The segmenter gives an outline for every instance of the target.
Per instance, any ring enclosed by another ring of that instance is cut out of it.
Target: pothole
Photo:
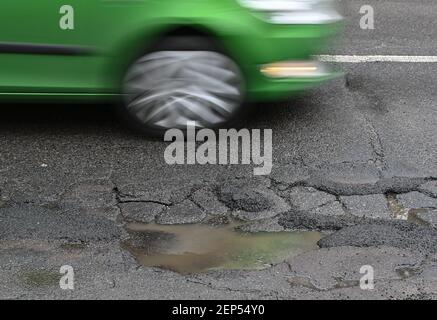
[[[425,209],[421,208],[423,209],[411,209],[409,212],[409,219],[407,219],[411,222],[422,225],[429,225],[429,222],[423,220],[420,216],[420,214],[424,214],[430,212],[430,210],[429,209]]]
[[[429,212],[429,209],[425,209],[423,208],[419,209],[409,208],[404,207],[398,200],[396,194],[390,194],[392,193],[386,195],[390,211],[392,212],[395,219],[404,220],[413,223],[421,225],[428,225],[428,223],[419,217],[420,214]]]
[[[50,270],[33,270],[29,271],[24,271],[18,275],[21,279],[27,286],[36,287],[52,286],[57,284],[60,278],[60,274],[54,271]]]
[[[402,279],[406,279],[416,275],[420,273],[420,269],[416,267],[410,266],[399,266],[395,271]]]
[[[128,224],[127,229],[131,238],[122,243],[122,247],[135,256],[139,264],[146,267],[158,267],[174,271],[183,274],[199,273],[219,269],[246,270],[261,270],[292,256],[311,250],[318,249],[317,242],[323,237],[322,233],[306,231],[299,232],[257,233],[247,233],[236,230],[237,224],[233,224],[217,227],[213,227],[205,225],[184,225]]]
[[[405,221],[409,219],[409,209],[404,207],[397,199],[396,194],[390,193],[386,195],[388,203],[389,208],[393,215],[395,219],[401,220],[405,220]]]

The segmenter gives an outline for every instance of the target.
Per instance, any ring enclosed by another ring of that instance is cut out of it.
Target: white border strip
[[[388,55],[319,55],[315,57],[322,62],[355,63],[376,62],[392,62],[415,63],[437,63],[437,56],[410,56]]]

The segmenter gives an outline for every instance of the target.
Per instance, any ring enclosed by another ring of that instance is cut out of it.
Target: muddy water
[[[141,265],[148,267],[159,267],[175,271],[183,274],[204,272],[215,269],[262,269],[297,254],[318,248],[317,243],[323,236],[317,232],[295,232],[261,233],[250,234],[236,231],[236,224],[219,227],[212,227],[204,225],[176,225],[168,226],[156,225],[130,224],[127,228],[132,237],[121,245],[133,254]]]
[[[407,208],[402,205],[397,199],[396,194],[388,194],[387,196],[389,207],[393,214],[395,219],[404,220],[413,223],[417,224],[426,225],[427,223],[420,218],[418,214],[428,212],[428,209],[419,209]]]
[[[390,209],[392,213],[394,218],[400,220],[408,220],[409,218],[409,209],[404,207],[397,199],[396,194],[391,194],[391,193],[387,195],[387,196],[389,208]]]

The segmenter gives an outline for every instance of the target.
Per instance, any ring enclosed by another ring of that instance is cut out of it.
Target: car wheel
[[[171,50],[162,49],[145,54],[134,62],[128,70],[125,76],[123,85],[124,101],[123,111],[132,126],[140,132],[155,135],[161,135],[167,130],[173,128],[185,129],[188,122],[195,122],[196,128],[218,128],[227,127],[235,121],[241,111],[244,93],[242,73],[236,63],[226,55],[220,52],[207,50],[191,50],[187,49]]]

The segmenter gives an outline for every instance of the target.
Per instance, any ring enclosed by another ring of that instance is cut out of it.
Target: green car
[[[88,101],[111,100],[119,102],[122,117],[134,128],[147,133],[162,132],[170,128],[181,128],[194,121],[197,127],[214,128],[227,126],[233,123],[245,108],[244,102],[272,101],[284,98],[293,92],[309,88],[333,77],[335,73],[310,57],[323,50],[330,38],[338,31],[342,18],[336,9],[333,0],[59,0],[0,0],[0,100],[18,100],[69,101],[80,99]]]

